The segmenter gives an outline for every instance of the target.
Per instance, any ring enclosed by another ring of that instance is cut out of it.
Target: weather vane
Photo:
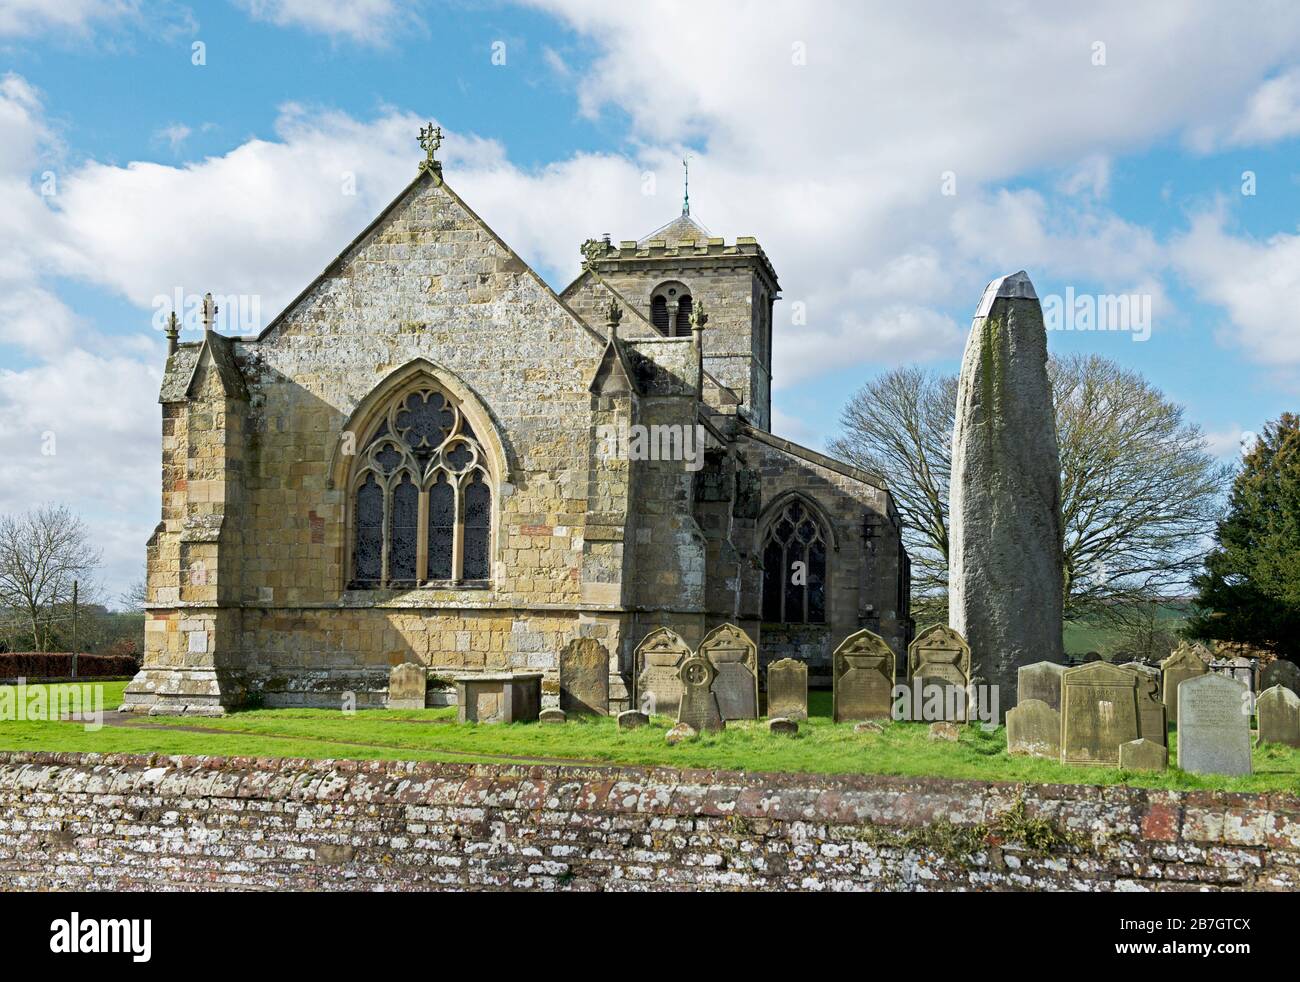
[[[431,171],[436,175],[441,174],[441,162],[437,160],[435,155],[442,143],[442,131],[440,126],[435,127],[431,122],[419,130],[419,145],[425,150],[426,156],[420,164],[420,172]]]
[[[682,212],[683,216],[689,216],[690,212],[689,195],[689,152],[682,160],[684,171],[684,199]]]

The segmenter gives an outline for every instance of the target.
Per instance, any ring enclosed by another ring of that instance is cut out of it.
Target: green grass
[[[216,733],[107,725],[94,732],[75,722],[0,722],[0,750],[45,750],[328,758],[332,757],[454,761],[555,760],[746,770],[931,776],[1030,783],[1119,784],[1169,789],[1282,790],[1300,793],[1300,751],[1276,745],[1254,750],[1255,774],[1245,777],[1194,776],[1173,768],[1165,772],[1136,774],[1113,769],[1067,767],[1051,761],[1007,755],[1004,729],[986,732],[977,726],[962,727],[958,743],[929,741],[926,724],[892,723],[880,733],[853,733],[853,724],[831,724],[829,692],[810,692],[812,716],[795,738],[770,736],[763,722],[730,723],[725,732],[669,748],[663,736],[671,721],[656,718],[649,727],[623,733],[609,718],[577,720],[561,725],[524,724],[496,725],[456,724],[454,709],[398,711],[366,710],[352,714],[316,709],[243,711],[216,719],[149,717],[149,726],[202,727]],[[105,683],[105,709],[118,705],[124,683]],[[1176,734],[1172,734],[1171,759],[1176,755]]]

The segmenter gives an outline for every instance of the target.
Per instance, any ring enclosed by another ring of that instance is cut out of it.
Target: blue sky
[[[1294,326],[1300,277],[1300,11],[1266,2],[1245,15],[1228,3],[1189,3],[1151,11],[1103,1],[1082,12],[1011,3],[986,7],[815,2],[613,4],[584,0],[472,3],[273,0],[191,3],[138,0],[0,0],[0,414],[0,513],[61,499],[83,514],[105,548],[104,591],[112,598],[143,573],[143,543],[159,516],[157,387],[164,347],[153,323],[157,296],[212,292],[253,296],[265,324],[409,181],[419,157],[415,129],[427,118],[444,126],[447,180],[559,290],[577,270],[579,242],[589,236],[639,237],[679,212],[681,156],[692,154],[692,213],[718,236],[757,235],[778,270],[776,430],[818,448],[835,436],[840,407],[871,374],[912,361],[952,372],[983,285],[992,277],[1026,267],[1041,295],[1132,295],[1151,304],[1150,331],[1052,332],[1052,351],[1099,353],[1140,370],[1181,404],[1222,456],[1299,400],[1300,336]],[[53,432],[58,452],[41,452]]]

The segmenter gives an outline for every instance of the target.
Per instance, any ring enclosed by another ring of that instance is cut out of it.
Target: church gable
[[[258,343],[274,344],[282,337],[325,331],[362,334],[405,333],[429,329],[460,333],[506,327],[523,334],[540,329],[566,341],[570,335],[587,356],[598,358],[604,339],[589,328],[509,246],[440,179],[424,172],[258,335]]]

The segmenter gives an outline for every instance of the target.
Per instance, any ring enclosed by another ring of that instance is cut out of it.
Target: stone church
[[[124,710],[213,714],[241,706],[383,706],[391,666],[410,661],[427,666],[431,682],[471,672],[543,671],[545,700],[556,699],[558,652],[574,637],[595,637],[608,649],[611,707],[631,705],[633,650],[656,627],[669,626],[692,645],[721,622],[737,623],[758,643],[761,664],[788,655],[808,662],[813,683],[828,680],[832,647],[863,626],[879,633],[901,658],[911,635],[908,565],[895,506],[884,480],[771,433],[773,306],[780,294],[776,271],[755,238],[713,238],[688,212],[640,240],[588,240],[581,274],[558,295],[449,187],[429,145],[416,179],[255,338],[219,335],[207,303],[202,341],[180,343],[174,318],[162,391],[162,519],[148,542],[146,649],[142,670],[127,688]]]

